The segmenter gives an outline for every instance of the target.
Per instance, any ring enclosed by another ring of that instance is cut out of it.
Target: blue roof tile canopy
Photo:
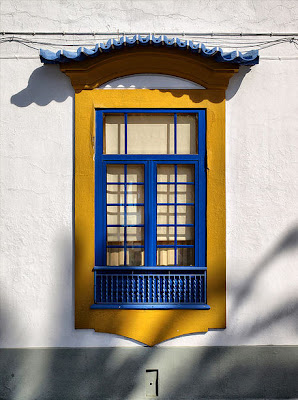
[[[211,58],[215,61],[221,63],[227,63],[251,66],[259,63],[259,55],[258,50],[252,50],[243,54],[239,51],[235,51],[224,53],[220,47],[215,47],[209,50],[202,42],[196,43],[190,40],[184,40],[177,38],[172,38],[170,39],[163,35],[156,37],[153,35],[144,36],[140,35],[136,35],[131,38],[123,36],[118,39],[110,39],[105,43],[97,44],[93,49],[88,49],[84,47],[80,47],[74,52],[63,50],[59,50],[57,53],[47,50],[40,49],[40,60],[45,64],[60,64],[75,61],[82,61],[89,58],[93,58],[99,56],[103,53],[111,52],[125,47],[146,46],[156,46],[175,47],[185,51],[187,50],[200,55],[204,57]]]

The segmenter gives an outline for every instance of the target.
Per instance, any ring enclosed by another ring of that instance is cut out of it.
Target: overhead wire
[[[298,37],[292,36],[287,36],[269,40],[264,39],[260,40],[255,38],[239,36],[239,38],[232,39],[230,35],[226,37],[216,37],[214,36],[206,38],[203,34],[192,36],[188,35],[187,40],[192,40],[196,42],[204,42],[205,46],[219,47],[231,49],[241,49],[246,50],[255,48],[260,50],[277,45],[285,43],[293,43],[297,49],[298,41]],[[13,35],[9,36],[3,33],[0,39],[0,44],[10,42],[15,42],[36,50],[40,50],[34,45],[51,47],[53,48],[57,47],[61,48],[66,47],[70,48],[73,47],[86,47],[95,46],[95,43],[104,42],[110,39],[110,37],[105,36],[97,37],[94,33],[93,38],[88,38],[88,43],[86,38],[81,39],[74,36],[79,34],[73,34],[73,38],[66,39],[65,37],[52,38],[52,41],[46,38],[34,36],[34,38],[27,38]],[[128,37],[132,35],[125,35]],[[41,36],[41,34],[37,35]]]
[[[204,36],[209,36],[213,37],[220,36],[236,36],[249,37],[268,36],[272,37],[277,36],[277,37],[294,36],[298,36],[298,32],[238,32],[206,32],[208,33],[199,32],[193,33],[189,32],[153,32],[155,36],[167,35],[168,36],[181,36],[185,37],[189,36],[193,37]],[[128,32],[118,30],[115,32],[98,32],[94,31],[82,32],[60,32],[52,32],[48,31],[40,32],[32,31],[28,32],[22,31],[13,31],[2,32],[2,34],[24,36],[33,36],[37,35],[50,36],[71,36],[75,35],[80,36],[88,36],[92,35],[101,36],[109,36],[107,37],[116,36],[129,36],[140,35],[144,36],[152,34],[152,32]]]

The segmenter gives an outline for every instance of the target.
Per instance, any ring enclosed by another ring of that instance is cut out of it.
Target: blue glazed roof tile
[[[145,36],[139,35],[135,35],[132,37],[123,36],[118,39],[110,39],[105,43],[96,44],[95,48],[89,49],[84,47],[80,47],[75,51],[60,50],[56,53],[48,50],[40,49],[40,58],[42,63],[49,64],[56,64],[65,63],[73,61],[80,61],[98,56],[102,53],[110,52],[116,49],[120,49],[125,46],[129,47],[151,45],[156,46],[175,47],[180,48],[183,50],[188,49],[192,52],[200,54],[205,57],[211,58],[217,62],[232,63],[242,65],[254,65],[259,63],[259,55],[258,50],[252,50],[243,54],[239,51],[235,51],[224,53],[220,47],[215,47],[209,50],[202,42],[196,43],[190,40],[184,40],[177,38],[168,38],[164,35],[160,36],[149,35]]]

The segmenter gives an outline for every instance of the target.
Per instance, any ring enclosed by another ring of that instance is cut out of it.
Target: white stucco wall
[[[67,77],[62,74],[57,66],[41,66],[36,50],[14,43],[0,44],[1,78],[0,104],[1,134],[1,201],[0,331],[0,347],[76,346],[139,346],[134,341],[112,335],[74,329],[73,222],[73,90]],[[226,126],[227,251],[227,329],[186,336],[165,342],[165,346],[220,345],[297,344],[297,235],[297,175],[298,79],[298,51],[293,44],[282,44],[261,51],[260,64],[250,69],[243,66],[233,78],[227,91]],[[49,1],[3,0],[1,6],[1,31],[86,31],[197,32],[290,32],[297,31],[298,1],[242,1],[114,1]]]

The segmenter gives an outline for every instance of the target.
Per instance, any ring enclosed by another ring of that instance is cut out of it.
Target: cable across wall
[[[207,47],[212,48],[218,46],[225,50],[237,50],[242,51],[257,50],[261,51],[264,49],[280,45],[291,44],[298,50],[298,33],[295,32],[291,33],[286,32],[276,33],[271,32],[253,33],[249,32],[245,33],[240,32],[238,33],[231,32],[221,33],[216,33],[212,32],[206,33],[165,32],[161,33],[137,33],[131,32],[127,33],[118,31],[116,32],[51,32],[47,31],[41,32],[36,32],[32,31],[24,32],[10,31],[12,32],[4,32],[0,33],[0,44],[15,43],[32,49],[36,51],[45,47],[54,51],[66,48],[70,50],[80,47],[93,47],[98,43],[105,43],[112,38],[119,39],[120,35],[130,38],[137,34],[142,35],[166,36],[169,38],[178,36],[185,40],[193,41],[195,43],[202,42]],[[35,58],[39,56],[30,57],[22,55],[18,56],[9,54],[0,58]],[[269,59],[283,59],[283,57],[266,57]],[[296,53],[290,59],[297,59],[298,53]]]

